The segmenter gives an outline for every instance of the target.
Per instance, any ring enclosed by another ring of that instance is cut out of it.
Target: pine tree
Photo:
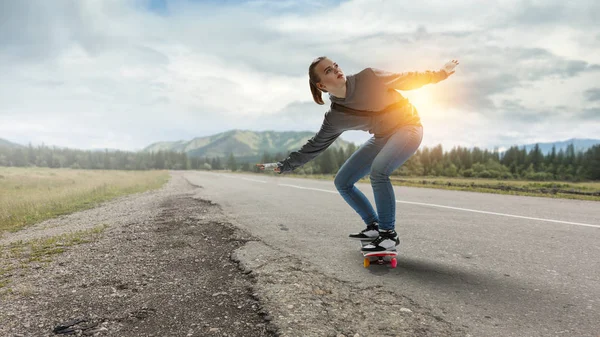
[[[585,158],[585,163],[587,178],[594,180],[600,180],[600,145],[595,145],[586,151]]]
[[[544,158],[539,146],[540,145],[536,143],[534,147],[532,149],[529,154],[529,163],[531,163],[535,172],[539,172],[544,161]]]
[[[237,171],[238,167],[236,160],[232,152],[231,152],[228,159],[227,164],[227,168],[232,171]]]
[[[326,149],[322,154],[317,157],[317,163],[320,168],[320,173],[327,174],[335,173],[338,169],[334,151],[333,149]]]

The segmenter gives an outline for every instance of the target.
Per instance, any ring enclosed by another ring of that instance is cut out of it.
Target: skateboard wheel
[[[396,268],[397,266],[397,260],[396,258],[392,258],[391,261],[391,266],[392,268]]]
[[[370,264],[370,262],[369,258],[364,258],[363,264],[365,268],[368,268]]]

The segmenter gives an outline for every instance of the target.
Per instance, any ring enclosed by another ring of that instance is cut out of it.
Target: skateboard
[[[396,268],[397,264],[397,258],[398,253],[395,249],[393,250],[382,251],[374,252],[365,252],[361,250],[362,255],[363,253],[364,259],[363,264],[365,268],[368,268],[372,262],[374,262],[379,265],[390,263],[392,268]],[[361,248],[370,243],[373,240],[360,240]],[[377,257],[377,260],[372,260],[373,257]]]

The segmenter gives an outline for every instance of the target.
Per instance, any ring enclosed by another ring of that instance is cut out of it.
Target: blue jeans
[[[377,220],[380,229],[386,230],[395,228],[395,219],[396,203],[394,191],[389,177],[392,172],[408,160],[417,150],[422,142],[423,134],[423,126],[409,125],[400,128],[387,137],[373,137],[361,146],[342,166],[335,176],[334,183],[337,189],[346,202],[358,213],[367,225]],[[377,210],[377,214],[368,200],[362,192],[356,188],[355,183],[368,174],[370,172],[370,178]]]

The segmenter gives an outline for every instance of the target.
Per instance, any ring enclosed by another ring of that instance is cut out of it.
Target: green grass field
[[[169,180],[169,173],[165,171],[133,171],[61,169],[0,167],[0,233],[7,231],[16,231],[32,224],[54,217],[94,207],[100,203],[120,196],[160,188]]]

